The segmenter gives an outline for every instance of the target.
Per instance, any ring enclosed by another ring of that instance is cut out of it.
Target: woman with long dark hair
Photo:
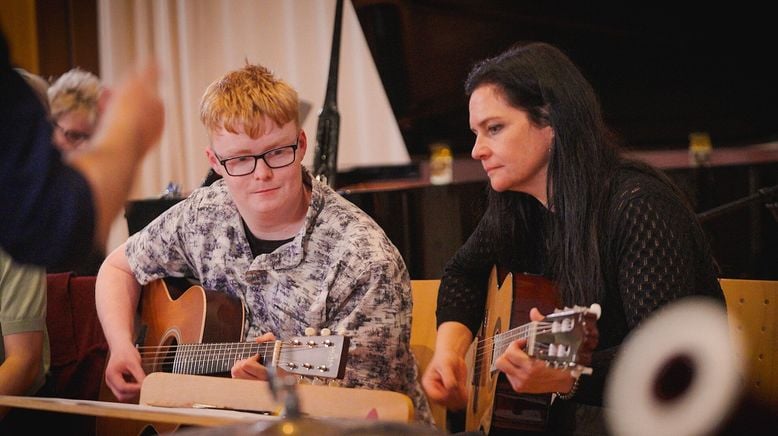
[[[564,306],[600,304],[602,316],[597,322],[600,337],[592,356],[593,374],[581,377],[550,367],[524,353],[524,340],[515,341],[497,360],[496,367],[507,377],[514,392],[531,394],[556,393],[548,420],[547,433],[560,434],[601,430],[599,409],[610,364],[626,335],[657,308],[685,296],[703,294],[725,301],[717,279],[717,269],[703,232],[682,192],[662,173],[646,165],[623,157],[604,121],[595,91],[570,59],[558,49],[542,42],[517,45],[499,55],[476,64],[466,81],[465,90],[470,99],[470,127],[476,136],[471,157],[481,161],[491,183],[487,211],[473,234],[446,265],[439,290],[437,314],[438,336],[435,353],[422,381],[429,399],[459,410],[467,404],[467,388],[465,354],[483,321],[489,273],[495,266],[507,272],[539,274],[552,281]],[[535,311],[531,319],[538,320],[543,317]]]

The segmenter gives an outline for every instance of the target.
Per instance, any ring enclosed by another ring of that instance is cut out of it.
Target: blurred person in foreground
[[[93,147],[65,164],[60,153],[52,143],[52,125],[42,103],[21,75],[12,67],[6,40],[0,31],[0,139],[0,212],[0,247],[18,262],[45,266],[79,260],[95,247],[103,248],[112,222],[124,205],[139,165],[148,150],[158,142],[163,128],[164,108],[157,91],[157,71],[154,65],[130,73],[116,91],[93,140]]]
[[[42,267],[31,265],[18,264],[0,248],[0,332],[2,336],[0,343],[0,395],[15,395],[30,396],[39,394],[44,385],[50,362],[49,340],[46,328],[47,302],[46,274]],[[29,410],[0,408],[0,434],[9,431],[17,426],[28,422]]]
[[[49,341],[46,327],[47,305],[46,271],[43,267],[17,263],[0,248],[0,334],[3,338],[0,342],[0,395],[35,395],[42,389],[50,362]],[[37,97],[48,112],[47,88],[49,83],[41,77],[18,67],[16,70],[34,91]],[[27,421],[23,418],[29,414],[21,409],[8,410],[0,407],[0,432],[11,431],[17,423],[21,426]]]

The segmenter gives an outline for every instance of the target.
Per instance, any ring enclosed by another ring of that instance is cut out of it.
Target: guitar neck
[[[262,358],[260,363],[266,366],[282,368],[287,372],[308,377],[323,378],[342,378],[344,374],[349,341],[347,336],[316,336],[296,337],[289,340],[259,343],[249,342],[221,343],[191,343],[156,347],[145,347],[141,350],[143,366],[145,373],[162,372],[195,375],[210,375],[228,373],[236,361],[258,355]]]
[[[495,363],[497,358],[502,355],[513,341],[520,339],[527,339],[525,350],[528,355],[545,360],[547,364],[560,368],[564,367],[571,368],[590,373],[591,369],[581,365],[581,361],[590,362],[590,354],[584,360],[577,350],[586,342],[592,350],[596,344],[590,339],[598,336],[591,331],[596,330],[596,320],[600,315],[601,310],[598,304],[593,304],[589,309],[577,306],[563,310],[558,310],[546,316],[543,321],[532,321],[499,334],[494,334],[492,345],[493,349],[491,355],[490,370],[496,371]],[[586,327],[586,317],[591,320],[589,327]]]
[[[260,355],[261,361],[270,365],[275,347],[275,343],[261,343],[240,342],[236,343],[200,344],[179,344],[173,352],[170,372],[180,374],[201,375],[214,374],[228,372],[237,360],[245,359],[255,355]]]
[[[513,341],[520,339],[528,339],[528,343],[527,348],[533,348],[535,344],[531,343],[537,335],[537,330],[540,323],[538,322],[530,322],[511,329],[507,331],[493,336],[493,342],[491,345],[493,348],[493,352],[491,353],[492,359],[490,363],[490,371],[496,371],[495,363],[496,359],[504,353]]]

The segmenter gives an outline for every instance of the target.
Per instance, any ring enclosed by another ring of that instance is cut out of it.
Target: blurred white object
[[[690,297],[670,304],[659,310],[628,336],[614,363],[604,396],[607,424],[614,435],[646,436],[663,435],[686,436],[715,434],[738,408],[743,396],[744,365],[738,356],[742,356],[743,339],[731,336],[725,307],[711,300],[700,297]]]

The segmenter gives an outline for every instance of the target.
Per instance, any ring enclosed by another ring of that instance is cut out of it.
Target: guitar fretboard
[[[233,365],[235,361],[247,358],[259,354],[263,362],[270,362],[274,348],[274,344],[243,343],[234,343],[230,344],[185,344],[177,346],[172,359],[172,373],[199,375],[220,373],[229,371]]]
[[[195,375],[208,375],[228,373],[236,361],[259,355],[262,365],[281,368],[288,372],[305,376],[329,378],[341,377],[345,365],[344,352],[347,348],[348,340],[342,336],[311,336],[295,338],[285,341],[277,341],[261,343],[251,342],[223,343],[193,343],[163,346],[146,346],[138,348],[141,354],[143,368],[146,373],[161,372]]]
[[[505,352],[512,342],[518,339],[527,339],[526,350],[530,356],[541,358],[554,367],[575,366],[576,356],[575,350],[580,344],[580,338],[573,333],[580,330],[579,321],[583,316],[585,309],[575,308],[564,311],[560,311],[548,316],[545,321],[533,321],[502,333],[496,334],[490,339],[494,342],[484,341],[484,356],[487,352],[486,347],[492,347],[490,367],[491,372],[497,370],[495,365],[497,358]]]
[[[503,354],[513,341],[526,338],[532,340],[535,338],[540,325],[549,323],[535,322],[531,322],[499,334],[493,335],[493,350],[491,354],[490,371],[496,371],[495,363],[497,358]],[[535,345],[528,343],[528,348]]]

